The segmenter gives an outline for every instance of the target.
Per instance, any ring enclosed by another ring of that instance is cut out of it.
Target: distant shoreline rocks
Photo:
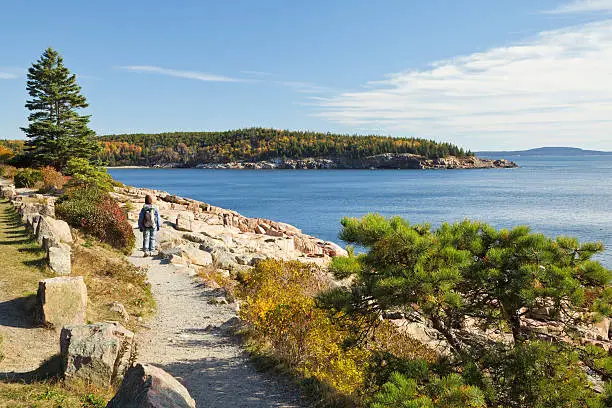
[[[253,169],[257,170],[288,169],[404,169],[416,170],[437,169],[480,169],[503,168],[515,168],[519,166],[514,162],[503,159],[486,159],[473,156],[466,156],[462,157],[450,156],[442,158],[428,159],[420,155],[405,153],[386,153],[358,159],[334,158],[310,158],[296,159],[278,158],[264,161],[252,162],[245,162],[241,161],[225,163],[202,163],[195,166],[186,167],[179,163],[161,163],[151,166],[155,168],[189,168],[212,169]],[[118,166],[114,168],[140,168],[137,166]]]

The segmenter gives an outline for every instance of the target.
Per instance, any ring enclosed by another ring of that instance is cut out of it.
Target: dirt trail
[[[232,305],[212,305],[208,301],[220,295],[216,291],[206,287],[188,275],[179,267],[151,258],[142,258],[142,251],[135,251],[130,259],[136,266],[149,266],[149,279],[159,312],[151,323],[151,329],[139,333],[138,360],[159,366],[179,379],[187,388],[199,407],[303,407],[295,387],[269,374],[258,372],[230,333],[229,326],[236,314]],[[137,233],[137,243],[142,241]]]

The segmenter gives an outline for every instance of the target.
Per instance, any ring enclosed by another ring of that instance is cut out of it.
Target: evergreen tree
[[[355,342],[364,339],[387,311],[401,311],[412,319],[425,321],[447,341],[452,361],[462,375],[485,392],[491,406],[518,407],[548,407],[601,406],[600,399],[592,393],[580,365],[586,365],[607,382],[610,376],[607,357],[582,348],[579,342],[571,341],[584,327],[594,321],[612,316],[612,272],[591,258],[604,250],[602,243],[579,243],[577,239],[565,237],[553,239],[531,231],[525,226],[498,230],[484,223],[466,220],[451,225],[446,223],[433,231],[429,225],[412,225],[400,217],[388,219],[377,214],[369,214],[361,219],[343,218],[340,238],[367,251],[356,256],[351,250],[348,257],[335,257],[329,268],[338,279],[351,278],[351,286],[335,288],[318,296],[319,305],[330,309],[332,317],[339,313],[353,317],[356,324],[349,328],[355,335]],[[545,308],[559,332],[545,335],[520,322],[525,315]],[[397,393],[391,392],[397,388],[412,392],[414,383],[404,387],[389,385],[380,402],[393,401]],[[489,330],[509,334],[503,337],[487,336]],[[544,336],[551,344],[538,342]]]
[[[90,159],[100,152],[100,144],[94,139],[95,133],[88,128],[89,116],[77,114],[77,110],[88,106],[74,75],[63,65],[63,60],[57,51],[47,48],[39,60],[32,64],[28,71],[27,91],[32,99],[27,100],[25,107],[31,112],[28,118],[29,126],[22,129],[30,139],[27,144],[27,155],[36,165],[51,165],[59,170],[63,169],[70,158],[79,158]]]

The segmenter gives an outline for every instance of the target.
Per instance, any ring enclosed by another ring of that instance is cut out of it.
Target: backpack
[[[143,225],[146,228],[153,228],[155,225],[153,214],[154,209],[152,207],[144,208]]]

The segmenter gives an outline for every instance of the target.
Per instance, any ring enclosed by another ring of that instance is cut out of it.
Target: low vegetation
[[[406,335],[402,334],[389,324],[380,324],[371,334],[366,343],[356,345],[351,338],[351,328],[356,324],[341,313],[330,316],[328,311],[317,306],[315,295],[328,288],[319,270],[313,266],[294,261],[265,260],[258,263],[253,272],[244,276],[237,294],[242,300],[240,315],[248,325],[251,350],[259,356],[296,375],[309,393],[322,406],[354,406],[363,402],[374,391],[377,373],[374,369],[380,362],[399,357],[414,359],[425,363],[435,361],[435,352]]]
[[[13,178],[14,179],[15,187],[20,188],[37,188],[42,187],[43,178],[40,170],[29,168],[18,169]]]
[[[68,179],[64,175],[51,166],[45,166],[40,169],[41,174],[42,178],[42,182],[41,193],[56,193],[61,192]]]
[[[7,178],[5,179],[13,180],[17,172],[17,168],[16,167],[4,164],[0,164],[0,177]]]
[[[127,219],[126,213],[112,197],[105,192],[96,188],[76,187],[67,191],[56,203],[56,213],[58,217],[68,222],[71,226],[75,227],[107,244],[128,254],[134,248],[135,240],[133,230]]]
[[[104,408],[107,402],[113,396],[111,390],[102,390],[91,386],[83,385],[76,385],[66,386],[63,382],[56,380],[48,380],[39,382],[23,383],[18,382],[12,383],[4,383],[0,382],[0,406],[5,407],[67,408]]]
[[[132,227],[128,220],[125,210],[121,208],[119,204],[108,192],[112,189],[113,181],[106,171],[95,166],[82,159],[71,159],[66,170],[70,172],[71,178],[67,185],[67,189],[56,203],[56,213],[58,217],[64,220],[69,224],[127,254],[131,253],[135,243],[135,238]]]
[[[472,154],[450,143],[440,143],[426,139],[373,136],[354,136],[326,133],[292,131],[258,128],[251,128],[222,132],[184,132],[153,134],[127,134],[102,136],[103,148],[100,158],[111,165],[149,165],[175,163],[186,166],[196,165],[201,163],[243,161],[251,162],[285,157],[295,159],[310,157],[317,158],[331,157],[352,160],[383,153],[410,153],[417,154],[430,158],[445,157],[449,155],[464,156]]]
[[[88,307],[87,320],[94,322],[108,320],[122,320],[120,315],[110,310],[110,305],[114,302],[119,302],[123,304],[130,316],[130,320],[122,323],[132,330],[139,330],[138,318],[147,318],[154,312],[155,304],[146,276],[146,272],[127,261],[123,255],[112,248],[106,246],[102,243],[93,241],[80,234],[73,246],[72,275],[83,276],[87,287],[89,300]]]

